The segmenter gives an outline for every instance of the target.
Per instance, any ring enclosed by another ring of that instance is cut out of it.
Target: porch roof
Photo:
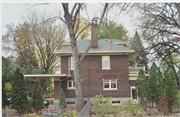
[[[39,78],[54,78],[55,81],[58,81],[62,78],[71,77],[67,74],[24,74],[23,76],[26,78],[31,78],[31,81],[34,81],[38,79]]]

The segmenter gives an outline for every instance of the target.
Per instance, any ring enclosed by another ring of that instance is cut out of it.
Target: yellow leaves
[[[5,107],[5,112],[8,117],[9,113],[8,106]]]
[[[79,22],[79,27],[77,31],[77,34],[82,30],[89,24],[87,20],[82,17],[80,17]],[[80,40],[87,39],[90,35],[90,26],[88,27],[82,32],[78,38]],[[75,31],[78,25],[78,17],[75,23],[74,27]]]
[[[159,86],[159,81],[157,81],[157,85]]]
[[[9,83],[5,83],[5,90],[10,90],[11,86],[11,84]]]

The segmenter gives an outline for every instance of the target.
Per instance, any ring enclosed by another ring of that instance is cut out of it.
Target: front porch
[[[54,82],[54,94],[58,93],[59,95],[60,88],[60,84],[56,84],[58,83],[56,82],[61,83],[60,81],[64,79],[67,79],[71,77],[70,75],[66,74],[26,74],[25,73],[24,78],[31,78],[31,95],[33,95],[33,87],[35,83],[35,81],[39,78],[52,78],[52,79]]]

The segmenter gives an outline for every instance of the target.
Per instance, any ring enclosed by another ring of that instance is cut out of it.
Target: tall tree
[[[48,69],[52,68],[54,70],[55,66],[60,63],[59,58],[60,57],[53,55],[54,50],[58,50],[62,47],[62,43],[65,42],[66,30],[63,24],[62,24],[56,19],[52,19],[53,16],[47,13],[46,10],[42,13],[36,12],[37,11],[30,12],[24,16],[25,21],[30,25],[32,40],[36,47],[35,50],[37,54],[37,57],[39,61],[39,67],[43,69],[43,74],[44,74],[48,73]]]
[[[180,46],[178,43],[174,43],[172,40],[172,38],[179,36],[180,36],[179,32],[180,22],[180,3],[145,3],[143,4],[139,4],[139,6],[141,14],[139,21],[141,21],[140,26],[141,29],[143,29],[143,33],[144,37],[148,43],[148,48],[146,48],[146,49],[149,54],[153,54],[154,56],[151,61],[163,59],[162,60],[168,65],[170,64],[173,65],[173,69],[176,74],[176,78],[177,76],[176,67],[178,67],[178,64],[173,61],[172,56],[174,54],[180,54],[179,48],[180,50]]]
[[[145,66],[146,71],[148,71],[148,62],[147,53],[145,52],[143,44],[137,31],[136,32],[133,39],[130,41],[130,47],[135,50],[135,51],[131,57],[129,59],[129,65],[132,66],[143,66],[141,65]]]
[[[159,68],[160,67],[156,67],[158,66],[153,62],[153,63],[150,69],[150,76],[149,87],[151,92],[149,92],[150,94],[151,99],[152,103],[153,101],[157,103],[159,100],[159,96],[164,95],[163,82],[163,77],[161,72]]]
[[[81,83],[81,76],[80,72],[81,64],[84,58],[89,50],[91,46],[93,41],[94,41],[95,37],[98,33],[98,31],[100,27],[102,21],[104,17],[105,12],[108,6],[108,4],[106,3],[104,8],[100,22],[98,26],[98,29],[96,30],[96,34],[94,35],[92,40],[90,44],[87,48],[83,55],[79,58],[79,52],[77,48],[77,44],[76,41],[78,37],[81,33],[81,32],[87,28],[90,24],[89,24],[83,29],[78,34],[77,31],[78,30],[80,23],[75,30],[75,23],[77,19],[78,14],[80,14],[80,11],[84,4],[85,3],[75,3],[73,6],[71,11],[70,11],[68,3],[62,3],[64,14],[64,18],[60,17],[60,18],[66,25],[68,29],[70,39],[71,43],[72,52],[74,64],[74,74],[76,82],[75,81],[76,87],[76,99],[77,104],[76,104],[78,112],[79,110],[80,112],[84,105],[83,102],[83,97]]]
[[[135,85],[137,92],[137,96],[140,97],[141,101],[141,104],[144,105],[145,104],[145,100],[144,99],[145,95],[146,81],[145,71],[141,69],[139,71],[137,80],[135,81]]]
[[[172,107],[174,99],[172,98],[176,97],[177,93],[178,95],[178,90],[176,78],[176,75],[173,69],[172,70],[172,66],[168,66],[165,71],[164,74],[165,88],[165,94],[168,99],[168,110],[171,111],[172,111]]]
[[[38,61],[36,56],[37,56],[35,52],[35,47],[33,43],[31,32],[30,25],[26,22],[22,23],[24,24],[19,24],[16,26],[13,25],[15,24],[10,24],[6,25],[6,27],[8,30],[7,34],[5,35],[4,36],[3,41],[6,45],[11,40],[13,41],[13,45],[14,46],[10,45],[4,49],[7,49],[12,48],[9,50],[13,50],[15,52],[16,60],[16,64],[20,66],[22,68],[27,70],[30,74],[33,68],[38,68]]]
[[[16,68],[13,78],[12,89],[11,102],[12,108],[14,108],[19,114],[19,116],[24,113],[25,113],[25,112],[27,108],[28,101],[27,96],[27,86],[24,79],[23,74],[22,74],[19,66],[17,67]]]
[[[157,92],[157,83],[156,79],[157,75],[156,68],[157,67],[155,63],[153,61],[153,63],[150,69],[150,79],[149,83],[151,91],[151,100],[153,105],[153,101],[154,103],[156,98]]]
[[[127,32],[122,24],[117,24],[116,22],[110,21],[106,21],[108,22],[103,22],[101,27],[98,33],[99,38],[102,39],[117,39],[127,42],[128,40]]]

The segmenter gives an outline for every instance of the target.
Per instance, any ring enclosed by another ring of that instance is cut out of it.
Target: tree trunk
[[[80,67],[79,60],[80,60],[79,56],[79,52],[77,48],[76,40],[74,38],[76,37],[73,35],[70,36],[71,40],[71,44],[73,57],[74,69],[75,86],[76,100],[77,111],[80,112],[84,105],[83,104],[83,97],[81,85],[81,80]]]

